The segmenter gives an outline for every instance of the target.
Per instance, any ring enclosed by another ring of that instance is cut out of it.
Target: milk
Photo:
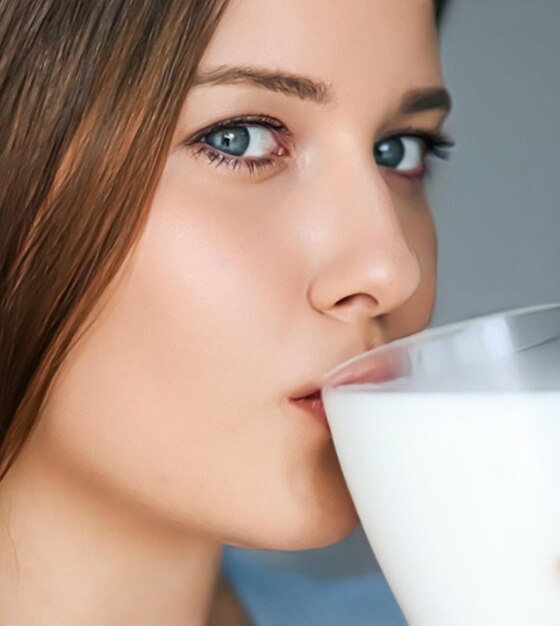
[[[560,391],[504,392],[372,392],[368,385],[351,385],[323,391],[323,399],[339,459],[366,533],[410,626],[560,626]]]

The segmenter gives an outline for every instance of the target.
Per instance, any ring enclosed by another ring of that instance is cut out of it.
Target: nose
[[[416,254],[408,238],[395,207],[390,190],[379,170],[366,169],[349,171],[338,168],[337,174],[330,177],[327,185],[323,184],[319,190],[322,219],[320,228],[316,231],[315,272],[308,289],[308,298],[312,307],[322,313],[344,322],[364,324],[374,318],[394,311],[403,305],[419,288],[421,277],[421,268]]]

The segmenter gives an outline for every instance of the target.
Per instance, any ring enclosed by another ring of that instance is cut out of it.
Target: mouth
[[[290,401],[297,406],[310,414],[327,428],[330,434],[330,428],[327,419],[321,396],[321,390],[318,388],[313,391],[305,395],[299,397],[291,398]]]

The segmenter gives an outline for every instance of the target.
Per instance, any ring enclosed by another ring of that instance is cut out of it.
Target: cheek
[[[189,388],[194,386],[201,397],[220,399],[240,395],[239,385],[243,385],[246,397],[258,389],[259,375],[265,375],[267,350],[273,350],[289,325],[293,314],[297,285],[287,280],[275,280],[282,270],[281,237],[258,227],[250,217],[239,219],[246,207],[233,205],[218,194],[212,200],[205,185],[197,195],[195,185],[185,190],[179,189],[173,197],[163,191],[156,197],[149,222],[140,244],[140,255],[133,272],[129,297],[129,308],[141,315],[140,326],[149,328],[149,336],[143,340],[143,346],[157,362],[155,374],[160,381],[188,369]]]
[[[83,472],[122,502],[141,502],[160,515],[235,542],[291,548],[310,547],[342,538],[357,522],[330,440],[316,424],[286,410],[281,401],[294,378],[285,367],[299,364],[296,358],[278,360],[277,354],[286,355],[285,343],[298,348],[302,341],[295,336],[298,294],[302,291],[295,277],[297,263],[288,266],[280,232],[273,246],[265,228],[256,237],[242,220],[236,227],[226,216],[211,212],[217,207],[196,202],[196,194],[190,193],[188,206],[175,188],[174,194],[162,191],[156,196],[144,234],[89,333],[65,362],[44,419],[43,441],[69,473]]]

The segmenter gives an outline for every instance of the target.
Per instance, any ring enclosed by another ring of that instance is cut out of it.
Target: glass
[[[341,466],[369,541],[410,626],[560,626],[560,303],[500,313],[425,331],[375,349],[337,367],[327,377],[321,394]]]

